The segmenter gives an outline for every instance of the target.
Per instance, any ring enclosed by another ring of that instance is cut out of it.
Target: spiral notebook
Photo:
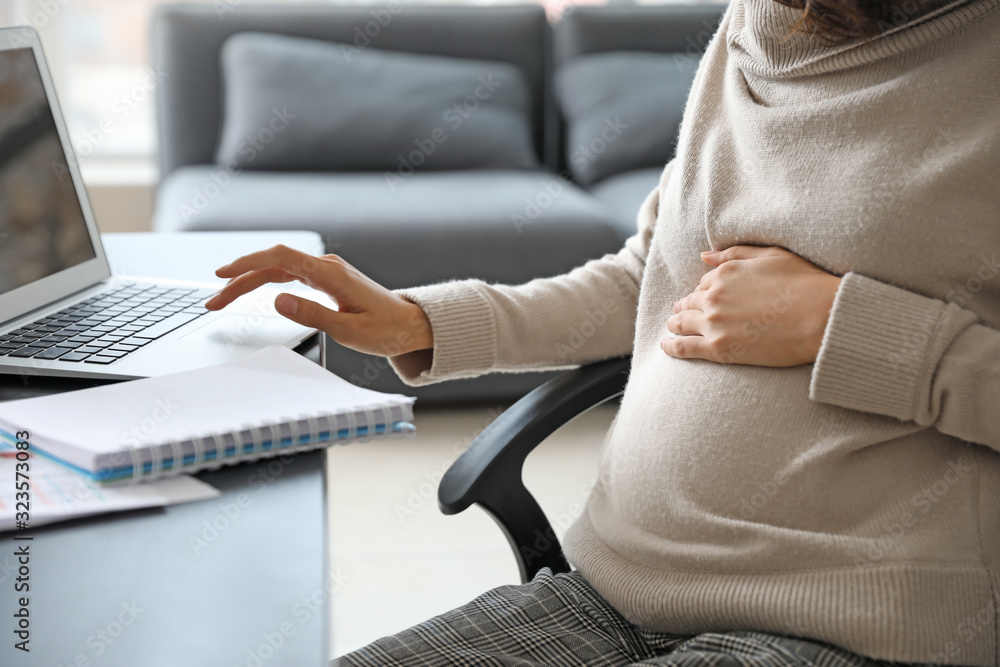
[[[410,434],[413,397],[382,393],[355,386],[283,346],[271,346],[231,362],[196,370],[0,404],[0,429],[8,437],[27,430],[30,447],[100,483],[150,479],[331,445]]]

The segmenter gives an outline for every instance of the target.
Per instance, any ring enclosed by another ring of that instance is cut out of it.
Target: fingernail
[[[716,250],[712,250],[708,251],[705,251],[700,254],[703,256],[711,256],[716,254],[719,252]]]
[[[679,301],[675,301],[672,308],[674,313],[677,313],[679,310]]]
[[[281,294],[276,301],[276,309],[282,314],[290,317],[296,314],[298,307],[298,303],[296,299],[291,296],[286,294]]]

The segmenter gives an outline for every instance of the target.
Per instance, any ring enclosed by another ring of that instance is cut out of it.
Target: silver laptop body
[[[274,314],[267,295],[245,297],[224,311],[210,313],[201,306],[214,290],[203,284],[112,276],[36,32],[28,27],[0,29],[0,374],[119,378],[148,377],[220,363],[274,343],[293,348],[316,332]]]

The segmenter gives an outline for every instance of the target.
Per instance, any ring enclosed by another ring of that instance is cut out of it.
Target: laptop
[[[255,294],[221,312],[209,312],[202,306],[215,290],[202,284],[112,276],[36,32],[28,27],[0,29],[0,374],[12,374],[122,379],[155,376],[224,362],[274,343],[294,348],[317,332],[277,315],[269,304],[254,301]]]

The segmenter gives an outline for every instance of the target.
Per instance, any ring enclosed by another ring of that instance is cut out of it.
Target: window
[[[6,25],[30,25],[39,31],[73,143],[82,160],[96,155],[151,156],[154,150],[154,124],[152,94],[155,84],[148,75],[148,18],[155,2],[151,0],[0,0],[5,9],[0,14]]]

